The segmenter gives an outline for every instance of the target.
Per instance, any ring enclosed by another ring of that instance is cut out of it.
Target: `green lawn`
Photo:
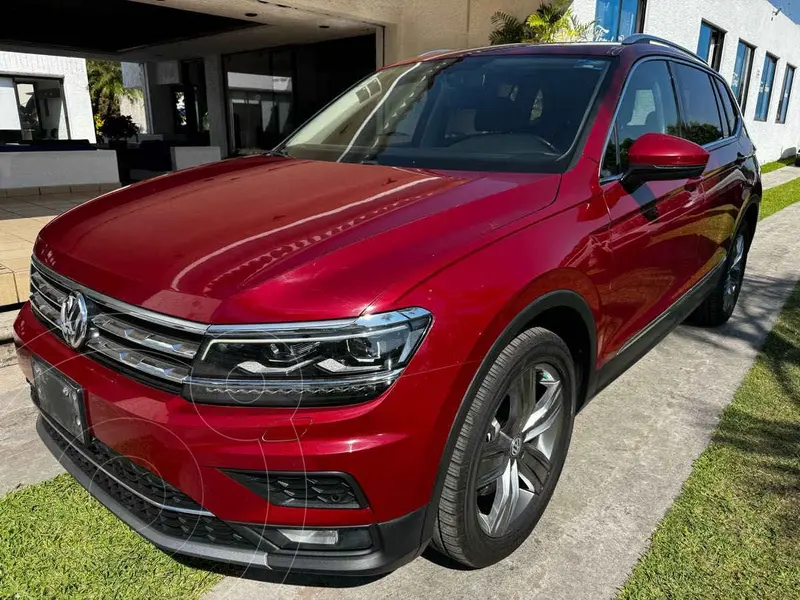
[[[789,182],[765,191],[763,194],[760,211],[760,219],[765,218],[786,207],[796,202],[800,201],[800,177]]]
[[[777,170],[786,166],[793,165],[795,162],[795,157],[788,158],[784,158],[777,161],[766,163],[761,166],[762,175],[776,170]]]
[[[0,598],[37,599],[45,598],[116,599],[196,598],[219,580],[219,575],[186,567],[158,550],[132,531],[96,501],[67,474],[43,483],[23,488],[0,498]]]
[[[698,460],[680,495],[654,534],[650,549],[640,561],[619,595],[620,599],[709,598],[800,599],[800,288],[799,284],[766,342],[759,358],[738,391],[732,403],[725,409],[711,444]]]

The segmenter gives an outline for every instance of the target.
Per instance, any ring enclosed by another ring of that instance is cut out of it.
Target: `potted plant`
[[[137,136],[139,132],[139,127],[128,115],[113,115],[105,118],[100,128],[100,134],[108,143],[109,148],[116,151],[120,181],[124,183],[130,180],[130,168],[127,142],[129,138]]]

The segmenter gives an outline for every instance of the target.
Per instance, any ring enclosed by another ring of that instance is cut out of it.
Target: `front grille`
[[[72,439],[68,442],[64,435],[44,418],[43,425],[46,432],[59,448],[91,481],[91,486],[96,486],[104,491],[129,512],[157,531],[177,539],[252,549],[256,546],[235,531],[224,522],[205,510],[190,498],[157,476],[115,452],[95,439],[85,446]]]
[[[224,470],[226,474],[266,499],[272,504],[282,506],[306,508],[326,508],[351,509],[367,507],[366,501],[360,489],[352,477],[343,473],[275,473],[229,470]]]
[[[35,315],[59,337],[66,342],[62,332],[61,306],[70,293],[79,292],[85,297],[88,316],[88,327],[86,341],[81,351],[87,356],[142,383],[173,393],[179,393],[191,370],[191,362],[199,349],[206,326],[165,316],[123,303],[87,289],[49,270],[34,260],[31,269],[31,305]]]

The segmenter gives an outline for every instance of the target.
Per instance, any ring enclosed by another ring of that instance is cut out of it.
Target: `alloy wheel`
[[[725,281],[723,300],[723,308],[726,313],[732,312],[742,283],[744,270],[745,237],[743,233],[739,233],[735,240],[732,251],[733,253],[731,262],[729,266]]]
[[[561,382],[554,367],[548,364],[542,363],[530,367],[520,373],[512,380],[504,397],[500,403],[488,429],[479,461],[475,488],[478,520],[483,532],[492,537],[501,537],[510,531],[514,522],[532,503],[536,502],[553,470],[552,459],[562,432],[565,414]]]

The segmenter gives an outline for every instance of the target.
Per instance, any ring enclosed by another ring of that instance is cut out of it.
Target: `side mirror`
[[[702,175],[709,161],[709,153],[702,147],[690,141],[670,135],[657,133],[647,133],[638,138],[631,146],[628,152],[629,167],[621,179],[626,189],[632,190],[637,188],[647,181],[655,181],[689,179]]]

